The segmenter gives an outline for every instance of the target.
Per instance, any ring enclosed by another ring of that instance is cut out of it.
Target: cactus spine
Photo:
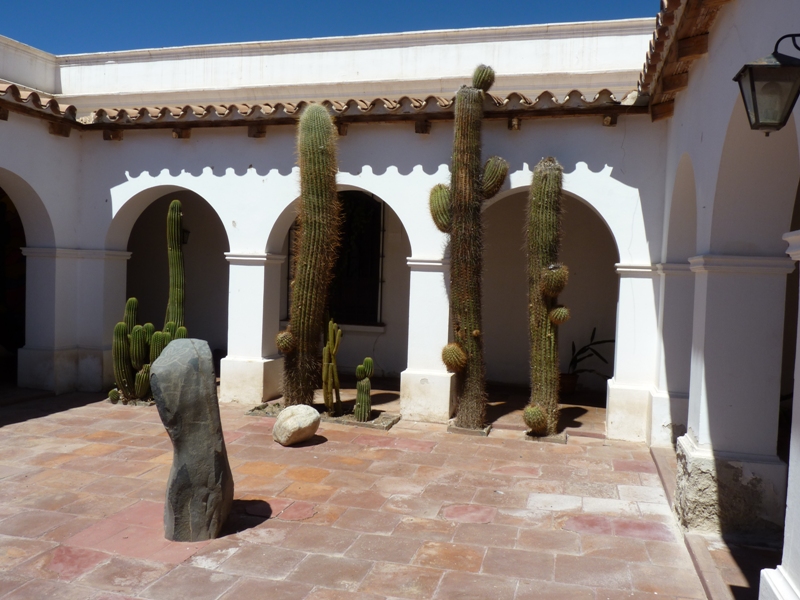
[[[558,262],[558,258],[561,236],[561,211],[562,167],[553,157],[543,159],[535,168],[530,191],[526,225],[526,245],[528,260],[529,309],[529,327],[531,350],[531,401],[522,416],[534,435],[552,435],[557,433],[559,386],[558,327],[569,318],[568,308],[557,305],[557,298],[567,284],[569,270]]]
[[[374,364],[372,358],[366,357],[362,365],[356,367],[356,371],[357,385],[356,383],[357,393],[354,414],[355,419],[360,422],[365,422],[370,420],[371,414],[371,385],[370,378],[373,374],[374,370]]]
[[[342,337],[343,333],[336,323],[331,319],[328,325],[328,331],[326,344],[323,349],[322,384],[323,382],[323,397],[326,408],[330,414],[339,414],[341,411],[340,389],[336,358]]]
[[[185,281],[182,245],[182,223],[181,202],[174,199],[169,206],[167,218],[167,244],[169,275],[169,291],[168,302],[165,320],[165,330],[168,322],[173,322],[176,327],[184,326],[184,315]],[[172,333],[174,338],[174,330]]]
[[[320,105],[309,105],[299,119],[297,145],[301,190],[298,215],[299,227],[296,242],[295,276],[292,286],[289,330],[281,333],[275,343],[285,352],[284,367],[284,400],[286,405],[311,404],[320,373],[319,347],[332,272],[337,256],[340,240],[341,207],[336,188],[336,129],[326,109]]]
[[[456,423],[459,427],[478,429],[484,426],[486,405],[485,372],[481,318],[481,285],[483,242],[481,212],[483,202],[497,193],[502,185],[508,172],[508,164],[502,158],[492,157],[482,168],[481,163],[481,126],[484,96],[494,82],[494,70],[481,64],[474,72],[471,86],[464,86],[456,93],[454,142],[450,186],[438,185],[431,190],[430,205],[432,218],[439,230],[450,235],[452,257],[451,264],[451,314],[453,326],[454,342],[443,350],[443,359],[449,369],[457,373],[456,378],[458,405]]]
[[[130,350],[128,336],[128,328],[125,322],[120,322],[115,326],[113,334],[112,353],[114,368],[114,373],[119,392],[127,399],[135,397],[135,382],[133,372],[131,365]]]

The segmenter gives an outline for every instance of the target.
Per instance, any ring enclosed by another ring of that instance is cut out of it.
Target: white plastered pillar
[[[649,442],[650,428],[650,396],[656,380],[657,336],[656,288],[658,281],[655,267],[648,265],[627,265],[619,264],[615,267],[620,277],[619,296],[617,308],[617,330],[615,344],[615,361],[614,376],[608,383],[607,416],[607,436],[612,439],[642,442]]]
[[[675,444],[677,437],[685,433],[687,427],[692,337],[692,316],[694,297],[694,277],[688,263],[663,263],[656,266],[660,280],[659,291],[658,331],[659,351],[657,383],[651,394],[650,444],[654,446],[667,446]]]
[[[691,376],[687,434],[677,439],[678,468],[675,507],[682,524],[688,529],[702,531],[729,531],[757,527],[765,521],[780,525],[783,521],[786,484],[786,466],[776,455],[786,278],[794,265],[788,258],[715,255],[704,255],[688,259],[695,277]]]
[[[766,569],[761,572],[761,581],[759,591],[759,600],[800,600],[800,409],[795,409],[792,415],[790,453],[784,531],[784,539],[782,563],[775,569]],[[784,238],[789,244],[787,252],[793,261],[800,261],[800,230],[785,234]],[[800,334],[797,338],[797,349],[794,376],[794,398],[800,398]]]
[[[258,404],[281,395],[282,386],[282,370],[283,360],[278,353],[274,342],[279,329],[280,308],[281,266],[287,257],[282,255],[268,254],[242,254],[226,252],[229,268],[228,356],[221,360],[220,389],[220,401]]]
[[[75,390],[78,382],[78,347],[76,322],[77,304],[78,258],[71,249],[29,247],[20,249],[26,258],[26,293],[25,346],[18,351],[18,387],[49,390],[57,394]]]
[[[127,261],[131,257],[131,252],[99,250],[73,250],[74,255],[77,259],[77,334],[78,356],[77,390],[82,391],[107,391],[114,385],[113,362],[111,352],[113,329],[116,323],[123,320],[126,299]]]
[[[401,373],[401,413],[404,419],[419,421],[446,423],[454,413],[454,379],[452,374],[447,372],[441,360],[441,350],[449,342],[449,297],[447,286],[449,275],[449,259],[431,259],[410,257],[407,262],[410,272],[408,355],[407,369]]]

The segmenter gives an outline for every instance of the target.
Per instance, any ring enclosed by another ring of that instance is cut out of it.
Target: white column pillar
[[[779,524],[783,522],[786,475],[786,465],[776,457],[786,276],[794,267],[789,258],[704,255],[689,259],[695,279],[691,376],[687,434],[677,439],[678,464],[676,510],[685,527],[696,530],[727,531],[757,526],[759,519]]]
[[[447,372],[441,360],[441,349],[448,343],[450,334],[449,319],[449,259],[429,259],[410,257],[407,262],[410,270],[408,358],[407,369],[401,373],[401,413],[404,419],[444,423],[454,415],[454,376]]]
[[[607,436],[612,439],[649,442],[650,428],[650,395],[656,380],[658,337],[656,267],[648,265],[626,265],[618,264],[616,268],[620,278],[619,296],[617,310],[617,331],[616,335],[614,376],[608,383],[607,418]]]
[[[74,250],[74,254],[77,259],[78,274],[77,285],[77,316],[78,376],[76,389],[80,391],[108,391],[114,384],[113,366],[111,347],[114,325],[123,320],[126,297],[127,260],[131,257],[131,252],[98,250]]]
[[[651,423],[650,444],[656,446],[674,445],[678,437],[686,432],[687,427],[692,335],[692,316],[694,296],[694,274],[687,263],[667,263],[656,265],[660,280],[660,296],[658,316],[659,350],[657,384],[651,394]]]
[[[283,358],[278,354],[275,344],[275,338],[279,330],[280,309],[281,267],[286,258],[282,255],[268,254],[248,254],[226,253],[226,257],[229,262],[229,297],[228,356],[221,360],[220,401],[258,404],[280,395],[282,388],[282,372]]]
[[[782,564],[775,569],[762,569],[758,600],[800,600],[800,404],[792,414],[790,451],[786,507]],[[793,261],[800,261],[800,231],[795,231],[785,235],[783,239],[790,243],[787,252]],[[794,382],[794,398],[800,398],[800,335],[798,335]]]
[[[77,303],[77,264],[71,250],[54,248],[21,248],[26,260],[26,289],[25,346],[18,352],[18,383],[20,387],[49,390],[58,394],[75,390],[78,376],[76,311]]]

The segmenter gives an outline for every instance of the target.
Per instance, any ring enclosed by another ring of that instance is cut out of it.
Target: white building
[[[18,385],[59,391],[108,389],[112,382],[109,341],[128,294],[139,296],[143,319],[158,323],[164,307],[163,217],[167,201],[177,197],[185,203],[188,330],[221,352],[221,400],[255,404],[278,393],[282,366],[273,342],[286,311],[288,239],[299,189],[294,147],[295,118],[309,101],[329,105],[339,127],[339,185],[377,221],[378,271],[361,319],[347,326],[340,364],[347,370],[371,354],[379,373],[401,375],[402,411],[407,418],[444,422],[452,413],[452,380],[439,359],[448,338],[447,242],[428,216],[428,191],[449,178],[454,93],[480,62],[494,66],[498,78],[486,105],[484,153],[504,156],[512,167],[505,188],[486,208],[485,328],[488,375],[493,382],[527,382],[526,298],[521,218],[533,165],[552,154],[565,166],[566,213],[563,258],[573,274],[563,297],[574,317],[562,330],[562,346],[585,343],[593,327],[616,340],[612,375],[607,388],[607,433],[613,438],[666,446],[679,437],[678,510],[686,527],[702,530],[785,522],[787,465],[777,457],[780,398],[793,392],[798,284],[793,261],[800,258],[800,233],[789,235],[790,259],[783,234],[799,228],[800,118],[768,137],[750,130],[738,87],[731,79],[745,63],[769,54],[780,35],[800,30],[800,4],[795,0],[663,0],[664,10],[654,19],[410,33],[57,56],[0,37],[0,124],[0,183],[11,239],[6,245],[5,351],[18,350]],[[764,598],[797,598],[800,584],[800,536],[788,536],[783,566],[765,576]],[[786,531],[800,531],[800,521],[790,502]],[[789,477],[790,498],[800,496],[800,473]],[[794,440],[792,468],[800,470],[800,438]]]

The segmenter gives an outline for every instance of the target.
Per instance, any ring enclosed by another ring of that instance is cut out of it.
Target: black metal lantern
[[[739,84],[750,123],[751,129],[765,131],[768,136],[771,131],[777,131],[786,125],[800,93],[800,59],[783,54],[778,51],[779,43],[790,38],[795,48],[800,51],[798,41],[800,34],[790,34],[780,38],[776,43],[773,54],[769,56],[745,65],[733,79]]]

